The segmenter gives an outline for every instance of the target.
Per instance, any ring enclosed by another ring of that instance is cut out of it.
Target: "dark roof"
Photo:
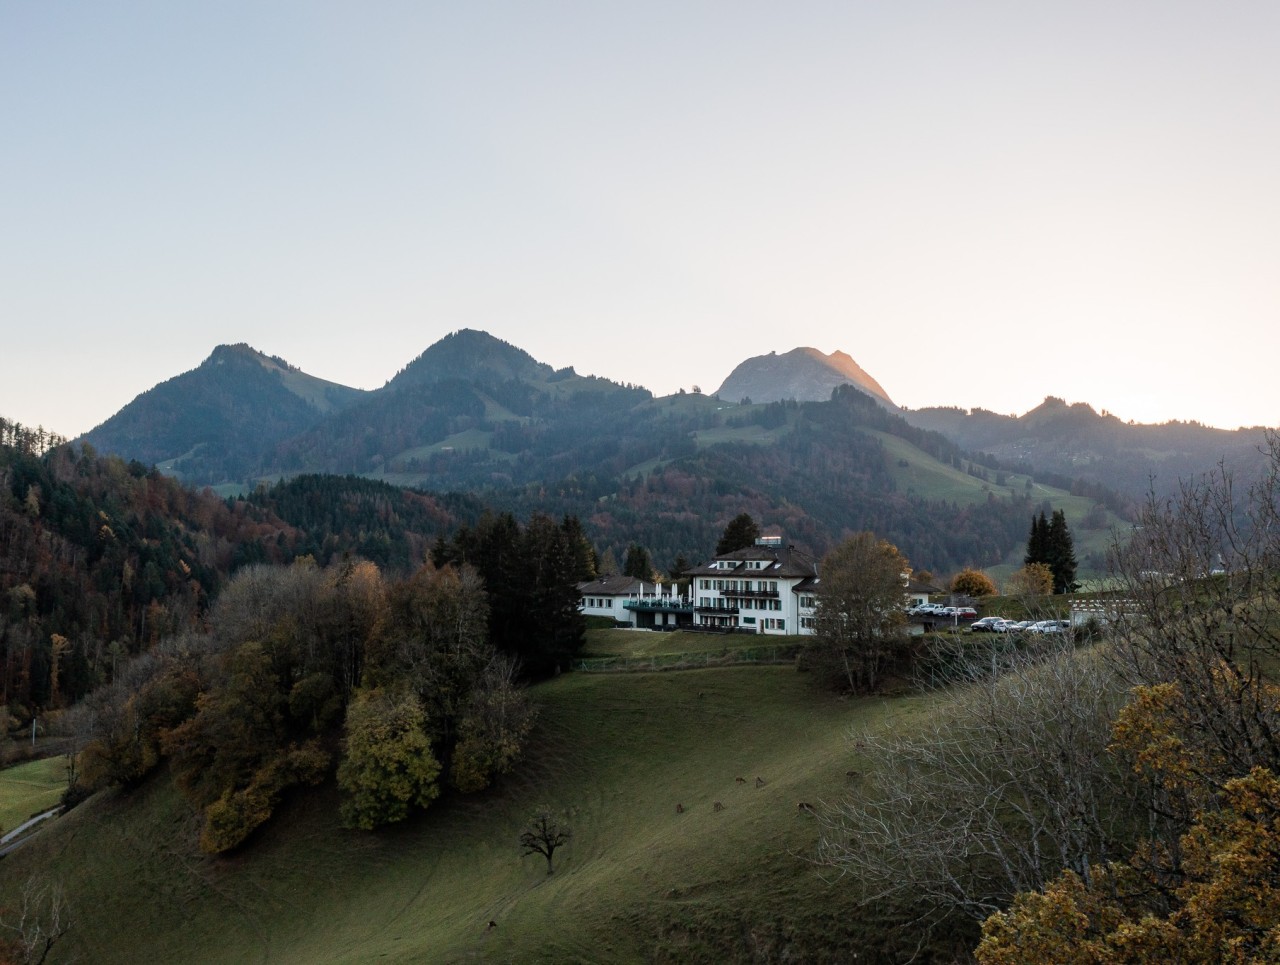
[[[813,559],[791,547],[756,545],[715,557],[713,561],[686,570],[686,576],[713,576],[720,578],[727,576],[753,576],[769,578],[816,578],[816,566]],[[768,566],[761,568],[751,568],[746,565],[750,562],[767,562]],[[731,568],[713,566],[717,562],[728,562],[734,564]]]
[[[907,586],[907,592],[932,595],[941,594],[946,591],[934,585],[918,581],[913,578],[909,578]]]
[[[632,595],[653,594],[657,591],[655,585],[634,577],[617,575],[602,576],[596,580],[578,584],[578,589],[581,595]]]

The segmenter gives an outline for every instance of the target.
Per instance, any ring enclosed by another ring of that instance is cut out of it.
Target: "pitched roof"
[[[768,578],[816,578],[816,566],[812,558],[790,547],[756,545],[718,556],[713,560],[687,570],[685,576],[762,576]],[[767,566],[754,568],[747,565],[752,562],[765,562]],[[727,567],[716,563],[733,565]]]
[[[615,575],[602,576],[595,580],[578,584],[578,589],[581,595],[594,595],[598,596],[613,595],[654,595],[657,591],[656,585],[634,577]]]

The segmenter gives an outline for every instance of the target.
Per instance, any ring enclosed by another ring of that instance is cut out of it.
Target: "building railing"
[[[722,615],[734,615],[739,613],[739,607],[735,606],[724,606],[720,607],[714,606],[697,606],[694,611],[699,614]]]
[[[694,612],[694,605],[690,602],[677,598],[663,597],[655,598],[636,598],[624,600],[623,605],[624,609],[665,612],[688,613]]]
[[[778,590],[769,590],[727,590],[721,591],[725,597],[754,598],[778,598],[780,594]]]

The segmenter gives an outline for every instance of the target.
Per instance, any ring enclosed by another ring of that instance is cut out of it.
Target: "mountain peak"
[[[424,384],[453,379],[476,380],[531,380],[544,379],[554,373],[551,366],[539,362],[523,350],[486,332],[472,329],[462,329],[443,337],[406,366],[388,383],[388,387]]]
[[[789,399],[800,401],[827,401],[833,389],[842,384],[850,384],[888,406],[895,406],[882,387],[846,353],[837,350],[828,355],[813,347],[799,347],[781,355],[773,353],[748,359],[736,367],[716,393],[728,401],[748,397],[757,402],[768,402]]]

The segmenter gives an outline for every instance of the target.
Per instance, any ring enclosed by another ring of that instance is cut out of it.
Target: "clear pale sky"
[[[444,334],[480,327],[548,362],[669,393],[696,383],[712,391],[742,359],[804,345],[849,352],[901,406],[955,405],[1021,414],[1052,394],[1144,423],[1187,418],[1224,427],[1280,422],[1280,3],[1258,2],[704,2],[94,2],[0,1],[0,415],[74,436],[100,423],[148,387],[198,365],[218,343],[243,341],[325,379],[374,389]]]

